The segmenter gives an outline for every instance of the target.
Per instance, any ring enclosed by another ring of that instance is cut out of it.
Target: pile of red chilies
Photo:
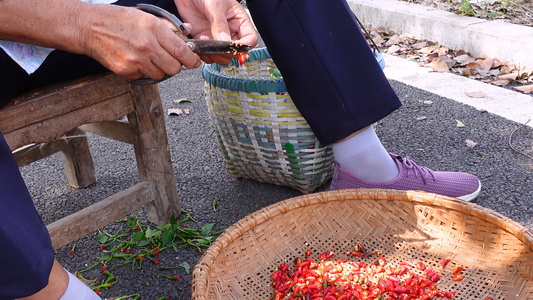
[[[333,261],[329,259],[335,254],[333,250],[320,255],[318,263],[310,257],[311,252],[309,249],[306,253],[306,259],[299,258],[295,259],[295,265],[291,270],[288,264],[281,264],[277,270],[272,274],[274,293],[270,299],[280,300],[284,299],[295,300],[344,300],[356,299],[387,300],[391,299],[399,300],[451,299],[456,295],[454,291],[440,291],[435,284],[441,279],[435,270],[426,268],[422,262],[417,262],[414,266],[403,261],[397,266],[387,265],[385,257],[381,256],[373,263],[367,264],[361,261],[352,262],[346,259]],[[354,252],[348,253],[348,256],[365,257],[372,255],[380,255],[381,251],[364,252],[363,246],[359,245]],[[462,276],[456,276],[461,271],[456,266],[453,272],[455,281],[462,280]],[[445,260],[441,264],[443,270],[450,260]]]

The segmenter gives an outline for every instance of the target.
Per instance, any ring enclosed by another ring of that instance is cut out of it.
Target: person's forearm
[[[93,5],[76,0],[0,0],[0,40],[7,40],[27,43],[64,50],[76,53],[83,53],[84,49],[83,40],[81,37],[84,33],[83,27],[94,10],[99,8]]]

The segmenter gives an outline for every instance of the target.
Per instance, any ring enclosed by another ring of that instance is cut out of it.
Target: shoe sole
[[[457,197],[457,198],[468,202],[474,200],[479,194],[481,190],[481,183],[478,179],[479,185],[478,189],[474,192],[470,194],[459,197]]]

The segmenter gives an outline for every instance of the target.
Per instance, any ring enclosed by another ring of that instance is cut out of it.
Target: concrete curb
[[[383,27],[400,34],[415,38],[430,40],[452,49],[457,50],[462,49],[472,56],[482,58],[495,58],[518,67],[524,67],[528,70],[533,70],[533,28],[508,23],[501,20],[491,21],[457,15],[425,6],[396,0],[348,0],[350,7],[356,14],[363,24],[374,27]]]

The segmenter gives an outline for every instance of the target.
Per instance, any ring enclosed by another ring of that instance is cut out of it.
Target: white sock
[[[379,139],[372,126],[370,126],[358,134],[346,140],[339,143],[332,144],[332,147],[335,160],[339,163],[342,168],[349,170],[362,179],[373,182],[381,182],[394,179],[399,173],[398,167],[384,147]]]
[[[101,298],[91,289],[81,281],[72,274],[67,271],[69,279],[68,287],[64,294],[59,300],[101,300]]]

